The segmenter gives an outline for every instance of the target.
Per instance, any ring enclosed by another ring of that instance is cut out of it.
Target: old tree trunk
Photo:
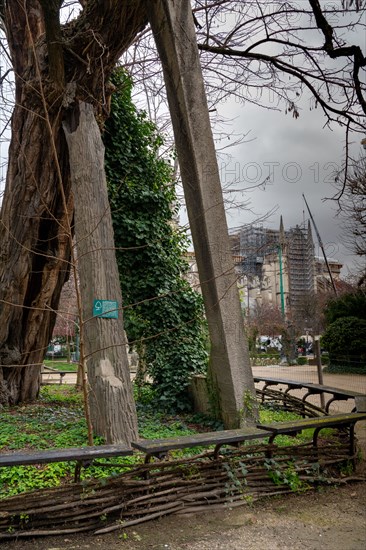
[[[32,42],[38,43],[44,32],[44,25],[38,25],[42,20],[40,13],[34,15],[27,21],[26,15],[15,2],[10,2],[6,12],[9,46],[15,71],[16,83],[16,104],[12,118],[12,139],[10,147],[7,181],[1,212],[0,243],[0,403],[8,404],[35,399],[39,389],[39,367],[52,332],[60,291],[69,271],[70,245],[66,230],[67,218],[73,215],[73,203],[70,190],[66,144],[60,124],[60,111],[54,110],[49,112],[52,129],[52,135],[47,131],[40,94],[40,85],[36,78],[34,55],[28,53],[32,51]],[[53,138],[63,176],[62,183],[66,197],[66,211],[60,197],[60,185],[55,168],[55,160],[51,152],[50,143]]]
[[[186,0],[173,3],[166,1],[148,2],[141,0],[87,0],[78,19],[62,27],[59,22],[60,0],[24,0],[20,9],[18,0],[0,0],[0,17],[4,20],[16,81],[16,106],[13,116],[9,166],[0,229],[0,405],[33,399],[39,391],[39,371],[53,327],[62,285],[69,275],[75,198],[76,223],[85,232],[77,234],[81,289],[87,297],[81,313],[85,324],[85,353],[89,361],[95,426],[103,431],[105,422],[98,423],[97,403],[103,415],[109,406],[106,423],[117,421],[113,415],[124,401],[124,415],[134,416],[131,389],[127,382],[127,359],[122,332],[122,319],[108,326],[111,338],[95,341],[95,335],[112,320],[91,319],[92,298],[119,300],[117,289],[111,283],[99,251],[88,267],[91,286],[86,294],[85,261],[94,248],[102,248],[110,237],[110,228],[96,222],[92,192],[104,188],[103,169],[99,169],[100,181],[88,181],[92,173],[80,170],[80,158],[101,161],[96,128],[93,124],[93,139],[78,157],[77,148],[87,143],[85,125],[94,115],[102,121],[108,110],[108,77],[118,58],[146,23],[145,8],[149,13],[164,70],[175,133],[212,343],[211,370],[226,427],[237,425],[244,400],[244,387],[253,397],[254,387],[250,372],[227,234],[216,162],[195,39],[190,3]],[[136,429],[134,418],[119,427],[125,440],[132,437]],[[106,203],[100,220],[104,222],[109,213]],[[104,434],[109,441],[119,439],[115,433]],[[118,355],[106,353],[112,347],[119,350]],[[67,146],[62,126],[64,121],[69,145]],[[101,272],[95,275],[93,262]],[[92,223],[85,223],[89,212]],[[75,194],[71,190],[71,172]],[[88,147],[96,147],[95,155]],[[101,284],[104,289],[92,288]]]
[[[113,246],[108,248],[107,243],[113,243],[114,239],[104,167],[104,148],[99,128],[95,120],[92,105],[83,102],[75,107],[76,115],[69,118],[71,123],[64,123],[69,152],[73,196],[75,200],[75,237],[77,245],[79,279],[82,298],[82,329],[83,341],[87,355],[86,359],[89,381],[91,388],[89,399],[94,430],[105,437],[107,443],[119,441],[120,426],[127,442],[135,438],[137,433],[136,414],[133,400],[130,399],[132,388],[127,360],[122,315],[122,310],[109,306],[111,318],[92,317],[92,308],[94,299],[110,298],[120,306],[122,301],[117,263]],[[105,295],[95,295],[98,290],[102,290]],[[79,122],[74,126],[75,118]]]
[[[146,23],[142,0],[121,2],[110,0],[102,3],[90,1],[77,20],[66,26],[59,25],[60,0],[25,0],[21,9],[17,0],[0,1],[0,14],[5,26],[15,76],[16,92],[16,105],[12,118],[12,137],[9,154],[9,164],[4,198],[1,212],[0,245],[0,404],[6,405],[34,399],[38,395],[40,368],[53,328],[61,290],[70,270],[70,255],[73,226],[74,199],[71,191],[69,154],[62,123],[82,100],[89,103],[98,117],[103,118],[107,110],[108,92],[107,88],[108,76],[118,58]],[[109,385],[124,383],[123,379],[113,366],[99,375],[104,380],[110,375]],[[131,389],[127,384],[122,415],[134,413]],[[124,345],[118,347],[120,369],[128,370],[126,350]],[[121,395],[114,404],[110,394],[100,406],[120,407]],[[132,419],[126,438],[135,433],[136,425]],[[103,299],[115,298],[104,294],[109,288],[100,288]],[[122,438],[114,434],[106,438],[117,440]],[[123,343],[123,330],[119,342]],[[119,327],[124,327],[120,318]]]
[[[149,16],[155,39],[163,66],[164,74],[187,207],[211,341],[209,376],[211,399],[218,415],[223,421],[226,428],[235,428],[244,423],[251,423],[256,419],[255,391],[248,350],[244,333],[244,327],[229,240],[219,173],[195,35],[192,13],[189,1],[149,0],[147,4]]]

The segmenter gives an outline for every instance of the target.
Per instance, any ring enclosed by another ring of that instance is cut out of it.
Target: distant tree
[[[298,337],[301,333],[295,323],[290,320],[288,320],[285,327],[282,329],[281,334],[282,351],[287,360],[288,364],[292,364],[296,361],[297,349],[297,341]]]
[[[76,292],[74,280],[70,279],[64,286],[61,293],[60,306],[57,315],[52,337],[54,339],[62,339],[62,342],[66,344],[67,359],[69,363],[71,359],[71,349],[70,345],[71,341],[75,336],[77,331],[78,316]]]
[[[52,337],[65,337],[74,336],[76,327],[78,313],[77,308],[77,303],[75,287],[73,279],[70,279],[63,287],[60,300],[60,306],[57,315]]]
[[[331,299],[326,305],[324,313],[327,324],[330,325],[340,318],[351,317],[366,320],[366,294],[362,289],[354,292],[346,294],[338,298]]]
[[[285,322],[278,306],[268,303],[257,304],[257,303],[251,312],[248,321],[247,321],[250,328],[250,331],[259,335],[272,337],[281,334]]]
[[[321,345],[329,352],[330,364],[334,365],[338,364],[351,366],[363,366],[366,370],[366,319],[361,319],[357,317],[341,317],[330,324],[321,339]]]
[[[324,311],[325,305],[329,299],[329,293],[320,294],[322,293],[306,292],[298,299],[298,306],[294,313],[293,320],[298,333],[304,335],[307,330],[312,336],[317,335],[322,333],[325,327],[325,322]]]
[[[360,258],[359,274],[358,286],[364,286],[366,282],[366,157],[362,156],[359,160],[350,164],[347,177],[345,179],[341,173],[337,179],[337,185],[339,188],[339,192],[336,197],[340,208],[340,212],[343,218],[343,236],[346,244],[349,249]]]
[[[329,353],[330,365],[335,366],[339,365],[348,367],[352,370],[355,367],[366,367],[366,293],[361,289],[330,300],[327,304],[324,312],[327,325],[326,329],[321,340],[321,344]]]

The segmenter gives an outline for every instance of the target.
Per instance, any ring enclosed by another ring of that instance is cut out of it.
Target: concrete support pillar
[[[210,377],[220,414],[226,428],[236,427],[245,421],[245,416],[253,418],[255,391],[245,336],[234,267],[229,240],[219,173],[197,45],[190,0],[147,0],[146,6],[163,68],[188,213],[211,340]]]

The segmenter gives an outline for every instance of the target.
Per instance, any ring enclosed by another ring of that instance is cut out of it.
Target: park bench
[[[295,435],[306,429],[314,428],[313,439],[313,446],[317,448],[317,440],[319,432],[325,428],[335,428],[340,429],[345,428],[349,429],[349,435],[350,439],[349,446],[349,453],[350,457],[353,457],[355,452],[355,447],[354,428],[357,421],[366,420],[366,413],[348,413],[346,414],[326,415],[326,416],[289,421],[271,423],[267,424],[258,424],[257,426],[263,430],[267,430],[271,434],[268,442],[270,446],[276,437],[281,434],[284,435]]]
[[[66,374],[72,374],[76,375],[78,373],[74,370],[70,370],[60,371],[60,370],[49,367],[43,365],[41,371],[41,380],[42,384],[44,384],[48,382],[51,383],[53,382],[53,377],[59,377],[59,384],[62,384],[64,378]],[[46,382],[45,378],[46,378],[47,376],[52,377]]]
[[[65,462],[76,461],[74,480],[78,482],[80,479],[81,468],[90,466],[93,461],[97,459],[121,456],[128,456],[133,454],[133,450],[125,445],[117,444],[119,445],[87,446],[89,447],[59,449],[40,451],[32,451],[20,453],[14,453],[0,454],[0,467],[39,464],[43,464],[55,462]]]
[[[23,452],[0,454],[0,467],[76,461],[75,474],[75,482],[80,480],[81,468],[90,466],[96,459],[120,456],[129,456],[133,454],[133,448],[145,453],[145,464],[154,456],[160,459],[165,457],[169,451],[179,449],[201,446],[215,445],[213,456],[217,459],[220,448],[225,445],[236,446],[245,441],[268,438],[270,446],[278,434],[294,435],[305,429],[314,428],[313,445],[317,447],[317,438],[320,430],[327,427],[336,428],[348,428],[350,436],[350,456],[354,456],[355,441],[354,434],[354,428],[357,421],[366,419],[366,412],[333,415],[267,424],[259,424],[255,427],[247,427],[239,429],[208,432],[179,437],[163,439],[148,439],[130,443],[132,448],[125,445],[115,445],[89,446],[85,447]],[[269,448],[268,455],[272,452]]]
[[[160,459],[165,457],[169,451],[179,449],[201,446],[206,446],[215,445],[214,454],[214,458],[217,458],[220,448],[225,445],[237,446],[244,441],[263,438],[268,438],[268,433],[259,427],[248,427],[241,429],[227,430],[202,433],[179,437],[163,439],[152,439],[141,440],[131,443],[132,447],[138,449],[146,454],[145,463],[148,463],[151,459],[154,456]]]
[[[292,389],[307,389],[305,395],[301,398],[304,403],[310,395],[322,394],[326,393],[331,395],[331,398],[325,403],[325,411],[328,415],[330,406],[335,401],[353,399],[355,400],[355,406],[354,411],[362,412],[366,412],[366,395],[362,393],[316,384],[284,379],[280,379],[268,377],[256,377],[255,375],[254,380],[256,383],[261,382],[265,382],[262,391],[262,402],[264,399],[264,395],[266,388],[270,386],[283,385],[288,386],[284,392],[285,397]]]

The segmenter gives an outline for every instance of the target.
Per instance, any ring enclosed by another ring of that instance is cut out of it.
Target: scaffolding
[[[289,283],[289,291],[290,306],[291,310],[299,312],[304,301],[304,298],[313,296],[315,288],[315,268],[314,245],[312,237],[310,225],[306,228],[297,226],[286,232],[287,248],[287,259]]]
[[[283,268],[283,275],[287,292],[287,308],[293,313],[300,313],[305,299],[312,296],[315,290],[315,252],[310,223],[306,227],[298,225],[285,231],[281,220],[280,228],[276,230],[260,226],[250,225],[244,226],[231,235],[234,254],[239,254],[242,258],[240,269],[242,274],[246,276],[248,280],[256,278],[263,282],[265,270],[265,264],[276,265],[272,271],[274,279],[278,278],[278,272]],[[278,257],[279,249],[281,253],[281,262]]]
[[[265,257],[270,253],[272,253],[278,241],[278,231],[260,226],[249,225],[243,227],[236,233],[231,235],[232,242],[236,242],[236,249],[235,254],[239,254],[242,258],[241,267],[242,273],[248,277],[263,277],[263,265]]]

